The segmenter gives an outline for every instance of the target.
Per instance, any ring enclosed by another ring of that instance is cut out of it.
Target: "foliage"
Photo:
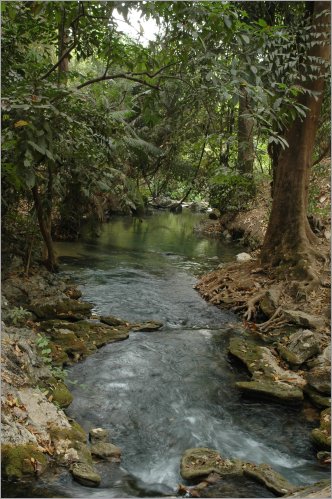
[[[43,334],[37,333],[36,341],[36,345],[40,353],[42,359],[45,364],[48,365],[53,376],[57,379],[63,381],[66,379],[67,375],[66,371],[62,368],[57,366],[52,366],[52,350],[50,346],[50,343],[47,337]]]
[[[217,208],[223,213],[228,212],[233,212],[244,211],[250,207],[252,201],[256,191],[255,184],[251,176],[247,176],[229,173],[219,173],[212,178],[210,182],[210,198],[209,200],[212,207]]]

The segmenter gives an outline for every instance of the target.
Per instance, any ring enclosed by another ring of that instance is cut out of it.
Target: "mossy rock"
[[[85,432],[79,424],[75,422],[71,426],[71,428],[63,428],[53,425],[49,429],[49,431],[52,441],[66,440],[67,439],[74,443],[75,442],[80,442],[85,443],[87,439]]]
[[[80,436],[81,438],[78,440],[85,442],[86,442],[87,438],[87,435],[84,429],[78,422],[73,420],[74,421],[70,421],[71,426],[77,436],[77,431]]]
[[[300,404],[303,400],[303,391],[298,387],[285,383],[268,380],[263,380],[261,381],[235,382],[235,384],[242,392],[251,397],[267,400],[277,401],[289,405],[293,405]]]
[[[317,448],[321,450],[325,450],[329,451],[331,448],[331,407],[322,411],[320,419],[320,427],[313,429],[311,434],[314,442]]]
[[[219,452],[213,449],[205,448],[194,448],[186,450],[181,459],[180,472],[183,479],[190,480],[206,476],[212,473],[219,473],[221,476],[242,475],[242,465],[241,461],[224,459],[220,456]]]
[[[33,303],[29,306],[29,310],[35,314],[39,319],[43,320],[52,319],[57,319],[80,320],[90,316],[93,305],[89,303],[85,302],[81,302],[68,298],[67,300],[63,300],[55,302],[37,302]]]
[[[114,326],[125,325],[125,321],[121,319],[111,315],[107,316],[100,316],[100,321],[110,326]]]
[[[2,472],[4,477],[11,479],[20,479],[25,476],[38,475],[45,471],[48,463],[47,457],[32,444],[12,446],[6,445],[2,446],[1,452],[2,460]]]
[[[49,346],[51,350],[51,352],[52,364],[56,366],[63,366],[68,365],[71,363],[70,359],[68,355],[63,349],[61,346],[54,343],[50,342]]]
[[[159,330],[163,325],[163,323],[156,321],[148,321],[150,322],[146,322],[134,325],[132,328],[133,331],[138,332],[153,332]]]
[[[63,383],[61,382],[57,382],[53,389],[51,391],[52,398],[52,402],[58,404],[61,408],[65,408],[69,406],[73,400],[73,397],[67,386]]]
[[[260,464],[258,465],[250,463],[246,463],[243,467],[244,475],[257,481],[263,484],[266,488],[270,490],[278,496],[282,496],[290,493],[294,491],[296,487],[289,482],[280,474],[274,470],[269,465],[265,464]]]
[[[321,393],[316,390],[312,387],[308,385],[307,384],[304,388],[304,392],[308,397],[314,405],[320,408],[327,408],[331,407],[331,398],[327,396],[325,396]]]
[[[100,442],[93,444],[91,447],[91,454],[96,457],[101,459],[108,460],[113,460],[120,461],[121,457],[121,449],[118,447],[110,443],[106,442]]]
[[[251,341],[245,340],[241,338],[233,337],[235,338],[231,338],[229,345],[229,353],[244,363],[250,373],[253,373],[259,369],[260,369],[262,361],[262,348],[267,348],[258,345]]]
[[[75,481],[85,486],[94,487],[98,487],[101,481],[100,475],[95,471],[91,465],[84,463],[79,462],[75,463],[71,466],[71,472]]]

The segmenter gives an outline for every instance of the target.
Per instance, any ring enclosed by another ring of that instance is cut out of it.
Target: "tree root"
[[[260,331],[265,333],[271,330],[271,329],[275,329],[288,324],[288,322],[285,318],[282,307],[278,307],[274,314],[272,315],[270,319],[261,324],[257,325],[257,327]]]

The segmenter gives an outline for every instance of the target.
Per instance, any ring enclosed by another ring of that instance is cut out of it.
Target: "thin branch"
[[[86,86],[102,81],[110,80],[114,79],[121,78],[129,80],[140,83],[158,91],[160,90],[160,87],[149,83],[141,79],[133,77],[131,73],[116,73],[118,74],[110,75],[105,75],[89,80],[78,86],[77,87],[78,90]]]
[[[149,77],[149,78],[153,78],[166,69],[177,64],[179,62],[176,62],[172,63],[167,64],[169,65],[164,66],[158,70],[154,73],[152,73],[152,74],[146,71],[142,72],[132,73],[133,76],[141,76],[145,75]]]
[[[59,59],[41,78],[41,80],[43,80],[47,78],[61,63],[70,53],[76,46],[77,45],[76,40],[62,55]]]

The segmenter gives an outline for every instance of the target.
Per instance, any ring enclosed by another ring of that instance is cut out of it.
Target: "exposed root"
[[[256,309],[256,304],[262,299],[266,292],[267,291],[261,291],[255,295],[250,299],[247,302],[247,309],[245,313],[244,314],[244,319],[248,321],[249,321],[256,316],[257,308]]]
[[[258,329],[262,332],[266,333],[270,330],[286,325],[288,323],[284,316],[283,310],[280,306],[275,312],[271,317],[270,319],[259,325],[257,325]]]

